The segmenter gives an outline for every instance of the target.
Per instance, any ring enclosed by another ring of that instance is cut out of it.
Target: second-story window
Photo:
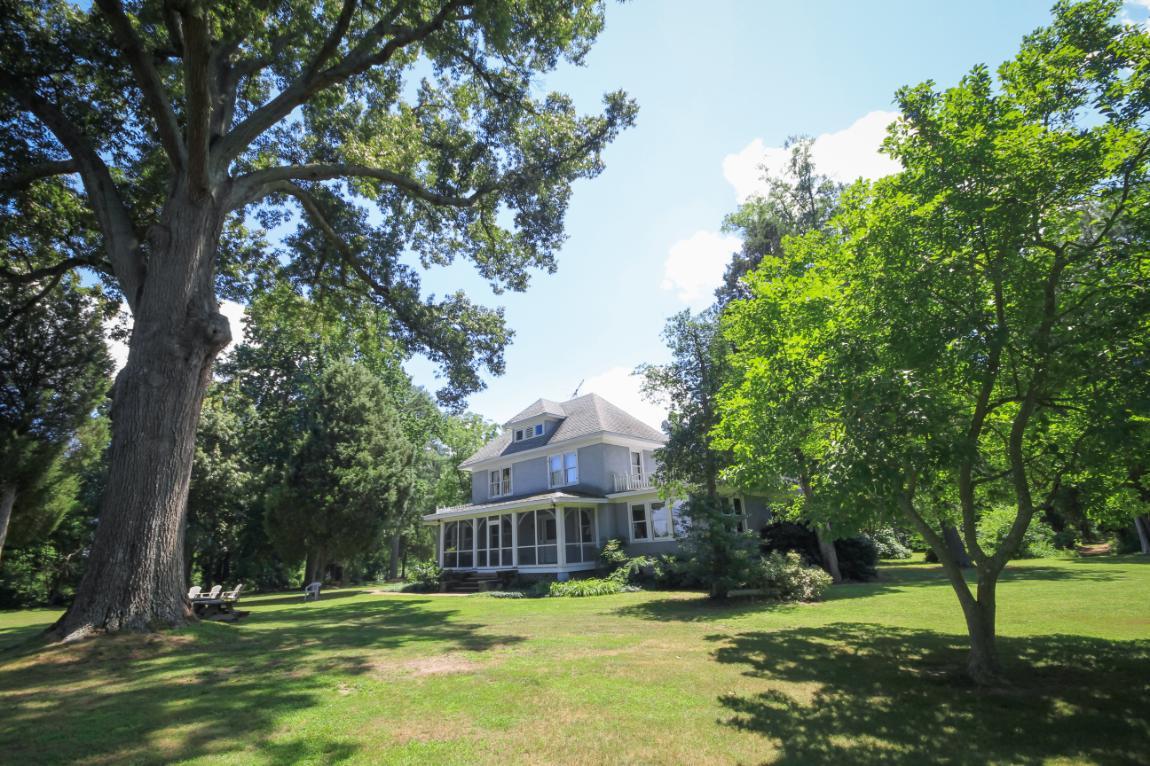
[[[630,456],[631,464],[630,468],[631,472],[631,478],[638,481],[642,481],[643,475],[642,453],[637,451],[631,451]]]
[[[511,468],[507,466],[489,472],[489,497],[498,497],[511,494],[512,489],[511,484]]]
[[[569,485],[578,483],[578,461],[576,452],[570,452],[560,455],[553,455],[548,458],[549,478],[549,486],[554,487]]]

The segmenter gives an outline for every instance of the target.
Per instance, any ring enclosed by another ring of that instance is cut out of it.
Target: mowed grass
[[[279,594],[244,599],[251,615],[237,624],[206,623],[164,635],[120,637],[48,647],[26,643],[56,617],[53,611],[0,612],[0,761],[6,764],[202,763],[221,764],[367,763],[471,764],[890,763],[1012,764],[1051,763],[1146,764],[1150,729],[1150,564],[1140,557],[1021,562],[1011,567],[1000,589],[1001,648],[1013,686],[988,692],[961,681],[965,639],[956,600],[936,568],[920,564],[883,566],[879,583],[835,587],[829,601],[815,605],[709,604],[696,594],[651,592],[592,598],[524,600],[384,594],[365,589],[333,591],[316,604]]]

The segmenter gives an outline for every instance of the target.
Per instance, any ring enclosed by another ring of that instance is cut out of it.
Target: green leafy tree
[[[715,292],[717,304],[724,306],[731,301],[751,297],[743,278],[765,258],[778,255],[784,238],[824,229],[836,211],[842,185],[818,171],[812,157],[813,139],[807,135],[787,138],[784,147],[789,153],[781,175],[764,174],[763,179],[767,187],[766,195],[754,195],[724,220],[723,231],[740,235],[744,244],[725,269],[723,284]]]
[[[116,383],[109,479],[98,532],[77,598],[54,632],[59,636],[180,624],[191,615],[184,601],[181,540],[199,411],[215,357],[232,339],[218,296],[244,297],[280,270],[315,292],[350,295],[379,303],[396,319],[389,330],[408,352],[423,352],[442,365],[449,381],[440,398],[453,405],[481,385],[480,368],[501,372],[508,335],[501,312],[474,305],[462,292],[426,300],[405,255],[414,254],[425,268],[468,259],[496,289],[525,290],[532,269],[553,270],[573,181],[599,173],[602,149],[635,118],[635,105],[622,93],[608,94],[602,115],[580,116],[565,94],[539,92],[537,77],[565,60],[579,65],[603,25],[602,6],[593,0],[398,0],[380,5],[350,0],[209,3],[101,0],[86,8],[61,0],[8,5],[0,18],[0,54],[6,63],[0,86],[0,189],[17,194],[53,178],[52,193],[75,202],[80,247],[37,269],[5,260],[5,274],[20,281],[81,267],[95,270],[118,289],[134,320],[127,363]],[[305,213],[290,251],[266,246],[254,223],[272,227],[296,209]],[[38,252],[58,233],[29,231]]]
[[[65,455],[81,425],[90,418],[97,402],[106,395],[113,366],[103,339],[102,314],[93,296],[70,279],[51,290],[42,298],[27,304],[28,288],[7,289],[3,294],[7,320],[0,336],[0,488],[0,555],[15,511],[24,517],[25,540],[49,534],[66,514],[79,490],[77,475],[66,467]],[[19,509],[16,502],[21,495],[26,496]]]
[[[286,561],[307,560],[306,581],[321,578],[328,565],[368,551],[379,545],[389,520],[402,511],[412,492],[414,451],[395,409],[387,405],[386,389],[364,366],[334,360],[319,373],[312,386],[304,392],[305,407],[301,407],[296,439],[280,483],[270,488],[265,523],[268,535]]]
[[[962,608],[970,637],[969,676],[981,683],[994,683],[1002,674],[996,643],[996,588],[1001,571],[1017,552],[1035,513],[1052,503],[1066,483],[1098,451],[1087,448],[1115,429],[1081,414],[1099,406],[1122,412],[1130,399],[1115,396],[1120,379],[1145,368],[1150,188],[1148,184],[1150,37],[1120,21],[1118,2],[1058,3],[1052,24],[1026,37],[1017,57],[999,67],[997,79],[978,66],[956,86],[939,92],[931,83],[898,91],[900,118],[885,146],[903,164],[903,173],[847,191],[831,233],[784,242],[785,262],[752,278],[755,308],[734,320],[735,342],[774,335],[791,367],[744,359],[766,381],[762,394],[746,387],[729,406],[763,419],[805,397],[816,409],[824,467],[818,488],[827,500],[812,510],[823,518],[856,525],[894,508],[925,538],[940,560]],[[971,588],[937,528],[954,513],[952,499],[957,500],[958,528],[974,563],[975,585]],[[1009,506],[1007,533],[992,548],[977,536],[980,518]]]

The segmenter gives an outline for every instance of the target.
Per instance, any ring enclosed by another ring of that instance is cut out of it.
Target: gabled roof
[[[513,442],[511,430],[506,430],[461,463],[461,467],[466,467],[500,457],[507,457],[518,453],[599,433],[608,433],[642,440],[664,443],[666,439],[662,432],[644,423],[598,395],[592,393],[561,403],[540,399],[514,418],[508,423],[515,423],[523,419],[545,414],[541,407],[550,407],[554,410],[547,413],[562,419],[555,429],[541,437]]]
[[[519,413],[504,424],[505,427],[530,419],[542,416],[548,416],[560,418],[567,417],[562,404],[546,399],[541,398]]]

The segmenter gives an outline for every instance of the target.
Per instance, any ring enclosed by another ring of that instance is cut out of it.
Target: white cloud
[[[817,169],[841,182],[851,182],[860,178],[874,179],[899,171],[898,162],[878,152],[888,125],[898,117],[898,113],[885,111],[871,111],[843,130],[817,135],[812,148],[812,158]],[[781,147],[766,147],[761,139],[756,138],[739,152],[725,156],[722,165],[724,177],[734,187],[738,201],[742,202],[752,195],[765,192],[764,172],[776,175],[781,173],[789,152]]]
[[[661,425],[668,415],[666,409],[645,399],[640,392],[640,377],[632,374],[632,369],[621,366],[608,369],[600,374],[587,378],[580,389],[581,394],[595,393],[647,424],[657,429],[661,429]]]
[[[1131,25],[1140,25],[1150,32],[1150,17],[1146,16],[1150,13],[1150,0],[1126,0],[1122,15],[1122,20]]]
[[[116,319],[105,324],[105,333],[109,352],[114,362],[115,368],[113,374],[117,374],[126,364],[128,356],[128,346],[126,341],[118,340],[111,337],[111,332],[116,325],[120,325],[126,330],[130,332],[132,323],[131,316],[126,306],[122,305],[119,315]],[[229,320],[232,336],[232,342],[220,355],[218,359],[226,358],[230,354],[232,349],[242,341],[246,322],[244,305],[230,300],[222,300],[219,311]]]
[[[703,308],[711,302],[714,289],[721,283],[724,270],[732,255],[742,244],[740,238],[709,231],[701,230],[686,239],[680,240],[672,245],[665,263],[663,279],[660,286],[664,289],[676,290],[678,298],[696,308]]]

